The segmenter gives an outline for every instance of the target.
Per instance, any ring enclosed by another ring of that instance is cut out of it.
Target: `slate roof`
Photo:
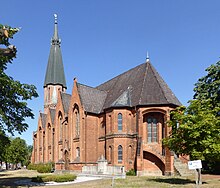
[[[40,113],[40,118],[42,123],[42,127],[45,128],[46,126],[46,121],[47,115],[43,113]]]
[[[97,113],[97,114],[101,112],[103,107],[104,102],[106,98],[107,94],[105,91],[101,91],[95,88],[91,87],[78,83],[77,82],[77,86],[80,98],[84,108],[87,112]]]
[[[84,107],[85,111],[95,113],[101,113],[105,109],[112,107],[131,107],[141,105],[171,105],[180,106],[181,104],[159,74],[155,69],[149,61],[127,71],[112,79],[100,85],[95,88],[91,87],[81,84],[77,83],[77,86],[82,104]]]
[[[70,101],[71,99],[71,95],[66,93],[61,93],[62,104],[63,104],[64,109],[64,113],[68,113]]]
[[[56,110],[54,109],[49,108],[51,116],[52,124],[54,124],[55,116],[55,114]]]
[[[107,96],[102,109],[110,108],[109,107],[117,105],[124,106],[122,105],[128,106],[126,105],[132,106],[143,105],[174,105],[179,106],[181,104],[170,89],[149,61],[127,71],[112,79],[96,87],[96,89],[108,92],[107,93]],[[122,95],[125,103],[121,102],[122,100]],[[127,99],[127,104],[125,102]],[[124,92],[127,91],[127,93]]]
[[[131,105],[131,87],[128,87],[128,89],[122,93],[122,95],[113,102],[111,106],[113,107],[126,106],[130,107]]]
[[[45,87],[50,84],[55,85],[62,85],[65,89],[66,87],[66,82],[65,77],[63,64],[62,60],[62,56],[60,47],[61,41],[58,36],[58,31],[57,22],[55,22],[54,36],[53,37],[51,41],[51,47],[48,61],[46,73],[45,77],[44,86]]]

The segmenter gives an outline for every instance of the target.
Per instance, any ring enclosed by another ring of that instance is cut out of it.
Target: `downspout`
[[[106,160],[107,158],[107,149],[106,136],[107,131],[106,128],[106,112],[104,112],[105,116],[104,122],[105,124],[105,138],[104,136],[105,140],[104,146],[105,150],[104,152],[105,158]]]
[[[139,141],[138,143],[139,139],[139,134],[138,130],[139,130],[138,126],[138,122],[139,114],[137,110],[137,106],[135,106],[136,120],[136,134],[137,132],[136,140],[136,150],[135,163],[135,167],[136,169],[135,170],[137,171],[137,161],[138,151],[138,147]]]
[[[87,124],[87,113],[85,110],[85,164],[87,164],[87,140],[86,142],[87,136],[87,128],[86,130]]]
[[[137,106],[135,106],[136,118],[136,127],[137,137],[139,134],[139,113],[137,109]]]

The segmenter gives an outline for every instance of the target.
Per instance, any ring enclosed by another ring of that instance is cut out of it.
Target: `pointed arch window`
[[[54,161],[54,154],[55,146],[54,148],[55,138],[55,128],[53,128],[52,131],[52,161]]]
[[[109,162],[112,163],[113,157],[113,153],[112,146],[109,146]]]
[[[76,158],[80,158],[80,148],[78,146],[76,149]]]
[[[118,115],[118,131],[122,131],[122,114],[120,112]]]
[[[119,145],[118,148],[118,163],[122,163],[123,157],[123,149],[121,145]]]
[[[49,122],[48,124],[48,128],[47,126],[48,130],[48,137],[47,135],[48,141],[48,146],[52,145],[51,144],[51,126]]]
[[[72,116],[72,125],[74,128],[74,129],[73,133],[76,138],[79,138],[80,132],[80,117],[79,108],[77,104],[74,104]]]
[[[75,113],[76,121],[76,126],[75,124],[76,130],[76,137],[79,137],[80,133],[80,121],[79,112],[78,109]]]
[[[42,150],[43,144],[43,132],[42,127],[39,127],[39,141],[40,147]]]
[[[148,143],[157,142],[158,140],[158,131],[157,120],[158,119],[154,118],[149,117],[147,120],[147,125],[148,139]]]
[[[62,135],[63,137],[62,131],[63,133],[62,120],[62,115],[60,112],[59,117],[59,140],[62,140]]]
[[[133,146],[129,145],[128,150],[128,159],[131,160],[132,158],[132,147]]]

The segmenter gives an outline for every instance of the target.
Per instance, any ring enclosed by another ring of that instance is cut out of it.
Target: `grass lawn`
[[[171,188],[169,187],[176,188],[195,188],[195,184],[194,177],[187,178],[179,177],[128,177],[125,179],[115,179],[114,182],[114,188]],[[86,187],[93,188],[111,188],[112,180],[108,179],[110,180],[99,180],[70,185],[66,185],[65,187],[84,188],[88,188]],[[208,179],[206,178],[200,188],[216,188],[220,187],[220,178],[212,178]],[[56,188],[60,188],[64,186],[56,186]]]
[[[176,188],[194,188],[195,186],[195,177],[193,176],[185,178],[183,177],[169,177],[165,176],[157,177],[141,177],[127,176],[127,178],[125,179],[115,179],[114,182],[113,187],[116,188],[171,188],[169,187]],[[19,187],[12,184],[13,180],[18,180],[27,178],[31,179],[32,177],[36,177],[40,174],[34,171],[22,170],[19,170],[15,171],[10,171],[0,172],[0,188],[6,188]],[[110,179],[106,179],[104,180],[97,180],[85,182],[74,184],[61,185],[51,186],[37,186],[36,188],[50,187],[57,188],[61,188],[65,187],[70,188],[70,187],[79,188],[111,188],[112,186],[112,180]],[[202,179],[203,183],[200,187],[201,188],[216,188],[220,187],[220,176],[208,175],[202,175]],[[26,187],[24,186],[18,186],[21,187]]]

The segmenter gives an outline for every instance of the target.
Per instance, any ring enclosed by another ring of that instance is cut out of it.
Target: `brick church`
[[[55,24],[54,34],[51,41],[51,46],[45,78],[44,86],[44,112],[40,112],[39,116],[37,129],[33,134],[33,144],[32,163],[42,163],[55,162],[55,170],[75,170],[80,171],[84,165],[97,165],[97,160],[103,155],[108,162],[108,165],[117,166],[124,166],[125,170],[135,169],[139,175],[146,175],[150,174],[167,175],[173,174],[174,170],[174,157],[171,151],[162,145],[162,139],[168,135],[171,129],[165,122],[170,119],[170,112],[181,104],[150,62],[149,58],[143,63],[127,71],[96,87],[92,87],[79,83],[76,78],[74,81],[71,95],[66,93],[67,89],[61,51],[60,47],[61,41],[58,36],[58,24],[55,16]]]

